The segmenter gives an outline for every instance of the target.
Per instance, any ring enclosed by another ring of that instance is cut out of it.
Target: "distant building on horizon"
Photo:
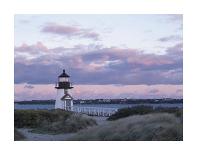
[[[73,110],[73,98],[69,92],[69,90],[73,88],[71,85],[70,80],[69,82],[69,77],[70,77],[66,72],[65,74],[65,69],[63,69],[63,73],[62,74],[58,76],[58,82],[56,84],[55,88],[57,89],[57,93],[55,103],[55,109],[61,109],[71,111]]]

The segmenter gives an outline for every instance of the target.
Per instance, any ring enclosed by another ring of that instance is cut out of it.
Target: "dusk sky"
[[[182,98],[183,92],[183,60],[182,15],[150,15],[145,15],[15,15],[15,43],[14,47],[15,53],[15,100],[50,99],[55,99],[56,91],[54,87],[58,76],[64,68],[71,77],[71,81],[75,87],[72,91],[74,99],[105,98]]]

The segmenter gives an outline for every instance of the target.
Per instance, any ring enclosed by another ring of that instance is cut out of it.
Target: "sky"
[[[70,14],[64,15],[21,15],[15,15],[15,42],[14,46],[15,56],[15,100],[53,99],[55,99],[56,91],[54,87],[58,76],[65,69],[74,87],[71,92],[75,99],[115,98],[182,98],[183,94],[183,60],[182,15],[174,14],[150,14],[142,15],[126,14],[100,15],[96,14],[88,15],[74,15]]]

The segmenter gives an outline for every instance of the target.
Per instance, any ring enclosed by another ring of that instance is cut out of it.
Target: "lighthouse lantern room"
[[[55,109],[60,109],[72,111],[73,109],[73,99],[71,95],[69,93],[69,89],[72,89],[73,88],[69,80],[69,75],[65,73],[65,70],[63,70],[63,72],[58,78],[58,83],[57,81],[56,86],[57,92],[55,104]]]

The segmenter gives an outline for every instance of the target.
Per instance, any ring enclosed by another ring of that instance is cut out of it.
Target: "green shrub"
[[[183,140],[183,126],[179,118],[178,118],[172,114],[164,113],[153,113],[155,114],[137,115],[128,117],[113,121],[111,121],[106,124],[99,125],[88,129],[80,131],[75,135],[68,140],[85,141],[178,141]]]
[[[129,108],[124,108],[120,109],[115,113],[108,118],[108,120],[115,120],[120,118],[127,117],[133,115],[141,115],[151,113],[154,111],[153,107],[149,106],[145,106],[141,105],[143,106],[137,106]]]
[[[183,116],[183,109],[174,107],[171,108],[167,107],[163,107],[153,108],[152,106],[148,106],[140,105],[142,106],[138,106],[126,108],[119,109],[117,112],[110,116],[107,120],[117,120],[117,119],[126,117],[134,115],[141,115],[153,113],[172,113],[176,116],[182,118]]]

